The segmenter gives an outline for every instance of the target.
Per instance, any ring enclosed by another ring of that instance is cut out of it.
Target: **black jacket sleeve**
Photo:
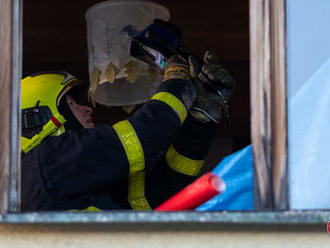
[[[217,125],[214,123],[201,123],[194,119],[192,116],[188,115],[175,140],[168,150],[162,161],[156,169],[147,174],[146,185],[146,196],[152,208],[156,207],[191,183],[201,174],[204,161],[209,151],[210,147]]]
[[[128,177],[131,167],[132,160],[129,159],[123,140],[127,136],[126,133],[118,133],[118,129],[104,125],[90,129],[77,130],[69,131],[60,136],[50,137],[43,141],[42,144],[24,156],[33,156],[37,159],[41,175],[47,188],[55,194],[67,196],[100,190],[110,186]],[[175,105],[167,101],[161,94],[161,97],[156,97],[148,102],[127,121],[134,131],[141,148],[144,161],[143,170],[148,169],[153,167],[165,153],[171,143],[173,143],[186,116],[178,114],[178,110]],[[158,92],[168,94],[173,97],[184,107],[186,112],[189,110],[196,96],[194,89],[190,82],[182,80],[170,80],[167,82],[163,83]]]

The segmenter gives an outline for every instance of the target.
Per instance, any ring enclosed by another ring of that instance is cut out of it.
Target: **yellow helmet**
[[[75,77],[64,71],[57,71],[55,72],[43,72],[26,77],[21,82],[21,87],[22,97],[21,101],[22,115],[22,130],[40,128],[40,132],[31,138],[21,137],[22,149],[25,153],[39,144],[46,137],[50,135],[56,136],[66,132],[63,125],[65,121],[64,117],[59,113],[58,106],[62,97],[67,91],[80,82]]]

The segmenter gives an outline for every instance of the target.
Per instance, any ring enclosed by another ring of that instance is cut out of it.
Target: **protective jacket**
[[[70,130],[59,136],[49,136],[39,145],[23,156],[22,161],[22,194],[21,207],[22,211],[53,210],[83,210],[91,206],[101,210],[122,209],[146,210],[154,208],[195,179],[202,169],[203,161],[208,151],[215,128],[214,124],[201,124],[187,114],[194,98],[194,93],[190,82],[179,79],[172,79],[162,85],[156,94],[140,109],[131,117],[112,126],[103,125],[90,129]]]

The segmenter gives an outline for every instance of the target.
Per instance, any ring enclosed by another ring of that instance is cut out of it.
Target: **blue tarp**
[[[223,210],[253,210],[253,167],[252,144],[239,151],[233,154],[228,156],[221,161],[212,172],[218,175],[223,179],[226,184],[226,190],[221,194],[216,196],[202,205],[195,210],[200,211]]]

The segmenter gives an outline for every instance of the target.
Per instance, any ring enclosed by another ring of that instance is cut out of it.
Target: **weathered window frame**
[[[330,217],[329,211],[289,211],[287,173],[287,127],[286,104],[286,70],[285,43],[285,6],[286,0],[250,0],[250,34],[251,102],[252,142],[254,150],[255,186],[255,208],[259,211],[237,212],[198,212],[194,211],[182,212],[161,212],[119,211],[106,211],[98,213],[73,213],[59,212],[17,213],[20,199],[20,121],[20,83],[22,63],[22,0],[1,0],[0,5],[0,109],[0,212],[0,222],[21,223],[85,223],[113,223],[150,222],[165,223],[174,222],[227,223],[325,223]]]
[[[0,2],[0,83],[1,87],[0,94],[0,121],[1,125],[0,132],[0,205],[0,212],[15,212],[18,210],[20,195],[19,178],[20,180],[20,111],[20,82],[22,73],[21,69],[22,61],[22,0],[4,0]]]
[[[285,32],[286,30],[285,13],[286,0],[250,0],[250,63],[251,75],[250,79],[251,95],[251,134],[254,151],[255,187],[254,197],[256,209],[273,209],[282,210],[289,209],[288,195],[287,170],[288,153],[287,144],[287,126],[286,93],[286,41]]]

